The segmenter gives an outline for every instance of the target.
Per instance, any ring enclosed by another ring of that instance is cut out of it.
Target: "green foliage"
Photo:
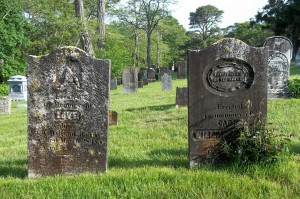
[[[198,7],[195,12],[191,12],[189,17],[190,21],[190,25],[192,29],[194,29],[198,30],[201,36],[202,40],[205,40],[219,31],[219,29],[217,25],[221,20],[224,12],[220,10],[214,6],[210,5],[206,5],[204,6]]]
[[[194,169],[188,168],[188,157],[187,122],[188,111],[186,107],[175,108],[175,87],[182,87],[187,85],[186,80],[173,80],[173,91],[165,92],[161,91],[161,82],[152,83],[139,90],[137,94],[122,94],[122,85],[116,90],[111,91],[110,109],[118,112],[119,126],[109,126],[108,159],[108,173],[87,173],[70,176],[54,176],[35,179],[28,179],[27,174],[28,165],[27,132],[27,109],[16,108],[17,104],[26,102],[12,102],[11,115],[0,115],[0,198],[148,198],[205,198],[209,199],[254,198],[299,198],[300,192],[300,166],[299,162],[300,154],[299,120],[300,100],[296,99],[276,100],[268,101],[268,117],[270,121],[285,131],[294,131],[298,137],[293,137],[293,150],[295,154],[285,161],[267,165],[262,164],[240,165],[234,164],[213,166],[209,165],[203,165]]]
[[[227,37],[236,38],[241,40],[251,46],[258,46],[256,47],[262,46],[262,45],[266,38],[272,36],[273,32],[268,29],[265,29],[263,25],[259,24],[253,24],[249,22],[245,22],[243,23],[236,23],[232,26],[226,27],[223,31],[224,36]]]
[[[55,49],[60,46],[76,46],[79,36],[81,24],[75,16],[75,12],[74,3],[71,1],[46,0],[42,2],[36,2],[36,0],[21,0],[20,4],[27,16],[29,22],[35,29],[29,32],[31,44],[30,42],[29,54],[37,55],[41,55],[49,53]]]
[[[226,154],[230,161],[240,164],[259,163],[271,163],[278,160],[286,159],[289,154],[288,143],[292,134],[285,133],[279,133],[274,130],[268,130],[267,126],[263,123],[260,112],[258,115],[251,114],[251,107],[252,105],[250,101],[247,102],[248,116],[247,121],[242,120],[237,124],[237,128],[240,129],[239,135],[236,140],[223,140],[223,148]]]
[[[0,96],[8,96],[9,94],[9,84],[2,83],[4,84],[0,84]]]
[[[10,77],[14,75],[20,74],[24,75],[26,63],[26,48],[28,47],[29,41],[26,35],[30,28],[23,15],[22,16],[22,11],[18,4],[14,1],[0,0],[0,53],[0,61],[1,59],[0,68],[0,83],[6,81]]]
[[[300,79],[293,79],[289,81],[288,85],[288,89],[290,93],[292,93],[294,98],[300,98]]]

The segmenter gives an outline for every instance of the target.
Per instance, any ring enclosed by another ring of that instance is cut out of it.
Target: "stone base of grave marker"
[[[186,87],[181,87],[183,88],[177,87],[176,88],[176,107],[179,107],[188,106],[188,88]]]

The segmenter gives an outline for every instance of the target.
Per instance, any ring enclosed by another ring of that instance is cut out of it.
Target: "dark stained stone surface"
[[[171,74],[171,70],[167,67],[161,67],[160,66],[159,71],[161,78],[166,72],[169,76]]]
[[[8,97],[1,97],[0,100],[0,114],[10,114],[11,106],[11,99]]]
[[[224,139],[229,142],[235,140],[239,135],[240,126],[237,124],[241,121],[245,121],[252,128],[259,126],[257,122],[259,118],[265,124],[267,109],[267,70],[268,48],[254,48],[237,39],[228,38],[222,40],[203,50],[192,50],[188,51],[189,75],[188,83],[189,95],[188,115],[189,119],[188,123],[189,133],[189,155],[190,165],[194,166],[200,163],[216,163],[221,161],[225,158],[221,148],[220,140]]]
[[[188,106],[188,88],[186,87],[181,87],[183,88],[177,87],[176,88],[176,107]]]
[[[109,125],[116,125],[117,127],[118,123],[118,113],[116,111],[110,110],[109,111]]]
[[[281,98],[286,98],[292,95],[288,92],[287,87],[290,70],[290,64],[292,57],[293,47],[291,41],[284,37],[278,36],[273,37],[268,37],[263,45],[269,47],[268,71],[268,98],[272,99]]]
[[[179,61],[176,63],[177,73],[177,78],[179,79],[183,79],[187,78],[187,62],[185,61]]]
[[[143,88],[144,84],[144,82],[142,81],[138,81],[138,88]]]
[[[164,73],[164,74],[161,79],[163,80],[161,80],[162,84],[162,89],[163,91],[167,91],[172,90],[172,79],[171,75],[167,74],[169,73]]]
[[[153,82],[156,81],[156,73],[154,68],[150,68],[149,70],[148,68],[147,74],[148,80],[149,82]]]
[[[63,174],[64,175],[85,172],[102,172],[107,170],[107,146],[109,101],[110,79],[110,60],[103,60],[95,59],[76,47],[64,47],[58,49],[52,53],[44,56],[29,56],[28,77],[28,132],[29,136],[28,140],[29,158],[28,173],[29,177],[37,177],[49,175]]]
[[[123,69],[122,79],[123,89],[123,93],[127,94],[130,93],[136,93],[138,90],[138,76],[139,68],[130,67]]]

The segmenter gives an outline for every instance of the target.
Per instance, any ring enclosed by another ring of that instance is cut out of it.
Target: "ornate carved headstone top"
[[[130,67],[123,69],[122,79],[123,89],[123,93],[127,94],[128,93],[136,93],[138,90],[138,76],[139,68]]]
[[[162,77],[162,89],[163,91],[172,90],[172,76],[167,73],[164,73]]]
[[[221,161],[223,157],[220,142],[222,138],[229,142],[237,138],[240,130],[237,124],[241,121],[246,121],[249,127],[258,126],[257,121],[258,117],[264,123],[266,119],[267,99],[267,80],[266,82],[268,49],[266,48],[254,48],[237,39],[230,38],[222,40],[203,50],[192,50],[188,51],[189,75],[188,84],[189,106],[188,104],[189,130],[189,150],[190,165],[193,166],[201,163],[213,163]]]
[[[0,100],[0,114],[10,114],[11,106],[11,99],[8,97],[1,97]]]
[[[100,60],[92,57],[76,47],[62,47],[50,54],[43,56],[29,56],[28,77],[28,90],[29,94],[28,105],[29,161],[28,172],[29,177],[37,177],[49,175],[64,174],[72,174],[89,171],[90,172],[107,171],[107,144],[110,78],[110,60]]]
[[[270,37],[265,40],[264,46],[269,48],[268,71],[268,98],[285,98],[291,95],[287,92],[287,87],[290,70],[290,64],[292,57],[293,47],[291,41],[284,37],[278,36]]]

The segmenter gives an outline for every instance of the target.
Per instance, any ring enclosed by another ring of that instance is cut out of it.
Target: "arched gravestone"
[[[284,37],[278,36],[273,36],[275,37],[270,37],[266,39],[264,43],[264,47],[269,47],[268,71],[268,98],[285,98],[290,96],[291,94],[288,93],[287,88],[288,80],[290,72],[290,64],[292,57],[293,47],[291,41]]]
[[[62,47],[47,55],[43,56],[29,56],[28,75],[28,127],[29,139],[28,143],[29,155],[29,160],[28,173],[29,177],[37,177],[49,175],[64,174],[71,174],[83,172],[95,172],[107,170],[107,145],[109,101],[110,79],[110,60],[102,60],[96,59],[75,47]]]
[[[129,67],[124,69],[122,75],[123,93],[127,94],[130,93],[136,93],[138,90],[138,76],[139,68]]]
[[[165,91],[172,90],[172,76],[167,73],[164,73],[162,77],[161,76],[162,81],[161,79],[162,85],[162,90]]]
[[[258,125],[257,120],[260,119],[263,123],[266,121],[267,99],[267,68],[268,48],[254,48],[237,39],[229,38],[222,40],[203,50],[188,50],[189,73],[188,84],[188,100],[189,155],[190,165],[194,166],[200,163],[217,163],[225,158],[221,148],[220,140],[224,139],[228,142],[234,141],[239,135],[240,128],[238,124],[241,121],[246,121],[251,128]]]

